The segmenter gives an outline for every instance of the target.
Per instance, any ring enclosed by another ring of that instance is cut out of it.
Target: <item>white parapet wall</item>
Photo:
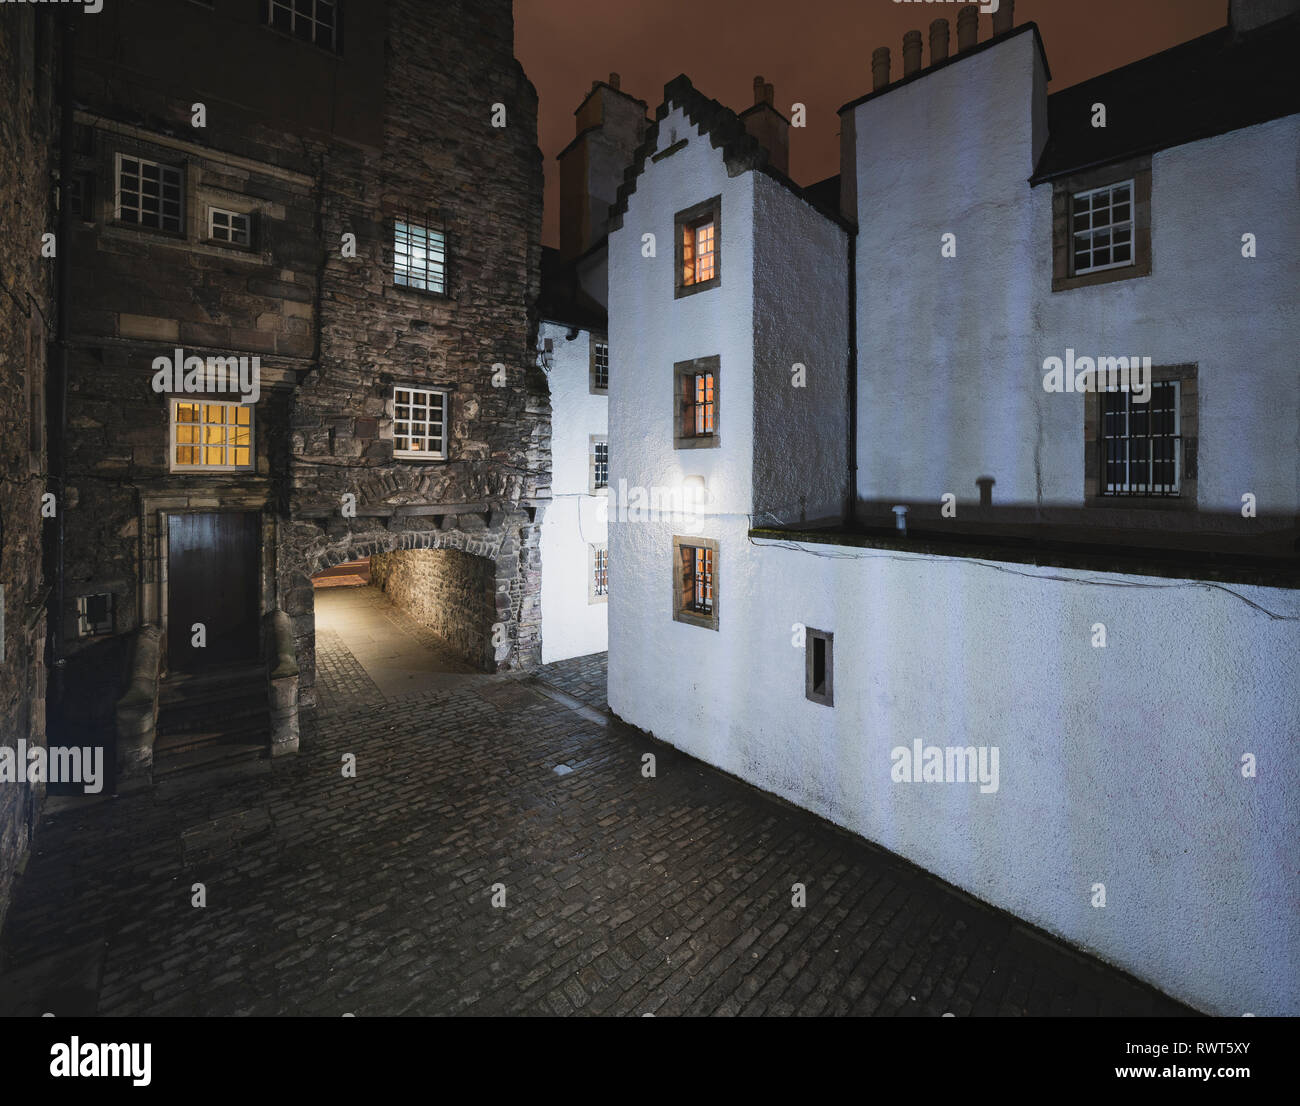
[[[1291,590],[1108,574],[851,547],[750,540],[744,519],[704,518],[696,527],[719,542],[719,625],[716,631],[675,622],[670,611],[672,522],[611,522],[621,581],[611,618],[609,703],[620,717],[685,751],[864,836],[993,905],[1014,913],[1206,1012],[1231,1016],[1300,1014],[1300,754],[1300,595]],[[997,749],[997,784],[897,781],[903,757],[919,741],[929,746]],[[805,698],[805,658],[795,625],[833,632],[833,707]]]

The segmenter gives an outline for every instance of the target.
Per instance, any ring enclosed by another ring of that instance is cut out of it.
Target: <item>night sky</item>
[[[757,73],[775,85],[776,106],[788,116],[791,102],[805,103],[808,127],[791,131],[791,176],[802,185],[838,173],[838,107],[871,89],[870,55],[881,44],[891,48],[891,79],[902,75],[902,34],[913,28],[923,31],[923,64],[929,65],[928,26],[934,18],[950,19],[950,50],[956,51],[955,17],[961,3],[898,3],[880,0],[515,0],[516,53],[540,95],[539,143],[546,160],[545,244],[558,245],[558,153],[575,135],[573,113],[595,79],[619,72],[623,90],[646,101],[652,118],[665,83],[683,71],[702,92],[739,111],[753,103],[752,79]],[[1229,0],[1016,0],[1015,25],[1035,21],[1040,27],[1053,77],[1049,90],[1054,92],[1225,25]],[[991,15],[980,14],[980,41],[991,36]]]

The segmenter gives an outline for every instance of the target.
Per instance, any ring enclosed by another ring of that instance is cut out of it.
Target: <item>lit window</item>
[[[117,154],[115,216],[118,222],[179,233],[182,229],[182,171],[177,167],[122,154]]]
[[[394,280],[397,285],[428,292],[444,293],[446,289],[445,271],[446,259],[444,231],[421,224],[399,221],[395,224],[394,253]]]
[[[688,285],[711,280],[715,274],[714,235],[714,224],[710,221],[692,226],[683,227],[683,284]]]
[[[713,447],[719,444],[719,426],[718,417],[720,357],[712,356],[677,363],[674,367],[674,444],[676,448]]]
[[[251,217],[247,214],[210,207],[208,211],[209,216],[208,235],[211,240],[227,242],[241,246],[249,246],[251,242]]]
[[[252,406],[246,404],[172,400],[172,469],[244,470],[253,468]]]
[[[394,391],[394,456],[433,460],[446,459],[447,404],[448,396],[445,391],[398,387]]]
[[[1078,193],[1073,196],[1071,206],[1073,273],[1078,275],[1134,264],[1133,241],[1133,205],[1134,181],[1130,181]]]
[[[720,196],[679,213],[675,216],[677,262],[675,293],[677,298],[717,286],[720,280],[720,227],[721,205]]]
[[[331,51],[337,51],[339,38],[338,0],[265,0],[264,19],[269,26],[291,35],[301,41],[312,43]]]
[[[674,620],[717,630],[718,626],[717,584],[718,580],[718,547],[716,541],[710,539],[673,537],[674,568]]]

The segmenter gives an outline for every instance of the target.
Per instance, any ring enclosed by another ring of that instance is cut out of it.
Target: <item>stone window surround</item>
[[[452,390],[444,387],[433,386],[426,382],[396,381],[387,387],[385,399],[385,420],[380,436],[394,442],[393,459],[405,463],[444,463],[450,460],[450,440],[452,401]],[[439,394],[443,397],[443,417],[442,434],[443,448],[439,454],[427,452],[401,452],[395,448],[395,394],[398,389]]]
[[[608,434],[589,434],[588,461],[588,494],[592,496],[608,496],[609,492],[608,481],[608,452],[607,457],[606,485],[600,487],[596,487],[596,446],[601,443],[608,447],[609,441]]]
[[[674,298],[678,299],[718,287],[721,279],[722,232],[721,223],[721,194],[676,213],[674,217]],[[684,271],[683,228],[690,224],[706,218],[711,218],[714,225],[714,276],[708,280],[687,285],[683,283]]]
[[[674,449],[716,448],[720,446],[720,355],[712,355],[675,363],[673,367],[672,388]],[[685,434],[682,419],[682,378],[691,377],[704,372],[712,373],[714,378],[713,395],[713,433],[704,435]]]
[[[82,640],[94,637],[112,636],[115,625],[115,595],[111,592],[90,592],[80,594],[76,597],[77,637]],[[82,601],[101,597],[105,600],[106,616],[103,624],[93,623],[89,621],[88,605]]]
[[[1191,363],[1172,365],[1152,365],[1152,382],[1179,381],[1179,425],[1181,438],[1180,489],[1178,495],[1156,496],[1110,495],[1101,493],[1101,447],[1100,392],[1084,392],[1084,499],[1086,507],[1122,510],[1196,511],[1197,507],[1197,465],[1199,410],[1198,364]]]
[[[715,539],[674,535],[672,541],[671,579],[672,583],[671,606],[674,621],[702,628],[718,631],[720,601],[719,544]],[[682,581],[680,577],[681,552],[682,548],[704,548],[713,552],[712,577],[713,592],[711,614],[705,614],[684,608],[682,604]]]
[[[251,489],[242,492],[223,489],[218,497],[211,488],[167,488],[141,489],[139,524],[141,539],[140,547],[138,604],[141,625],[156,624],[166,630],[168,625],[168,605],[167,594],[169,539],[167,519],[169,515],[237,511],[257,511],[261,521],[261,538],[259,576],[261,583],[261,609],[264,614],[278,605],[275,571],[277,529],[274,515],[266,489]],[[122,625],[123,619],[119,616],[117,630],[123,632],[134,627]],[[259,660],[264,658],[264,646],[259,635]]]
[[[1151,223],[1152,174],[1150,154],[1124,161],[1055,178],[1052,185],[1052,291],[1057,292],[1148,276],[1152,270]],[[1071,224],[1072,199],[1075,194],[1130,180],[1134,181],[1133,204],[1133,264],[1076,275],[1072,272],[1073,240]]]
[[[318,41],[315,32],[315,19],[309,16],[313,30],[310,39],[303,39],[292,30],[286,30],[275,26],[272,21],[272,12],[273,0],[258,0],[262,27],[281,37],[297,42],[313,46],[327,56],[338,58],[343,58],[343,0],[333,0],[334,20],[332,31],[333,41],[332,45],[325,45]],[[277,6],[293,8],[292,0],[275,0]],[[296,14],[291,21],[296,22]]]
[[[603,604],[608,602],[608,543],[603,541],[598,543],[588,543],[588,554],[587,559],[588,601],[589,605]],[[606,591],[602,594],[596,593],[595,572],[595,557],[597,553],[604,553],[606,557],[605,567],[606,575]]]
[[[608,383],[610,367],[609,358],[609,347],[607,335],[592,332],[589,341],[589,394],[603,396],[608,396]],[[604,345],[606,349],[606,384],[603,388],[596,384],[596,345]]]
[[[832,632],[806,627],[805,632],[805,696],[809,701],[833,707],[833,640],[834,636]],[[814,681],[814,640],[825,641],[825,651],[824,690],[819,692],[815,690]]]

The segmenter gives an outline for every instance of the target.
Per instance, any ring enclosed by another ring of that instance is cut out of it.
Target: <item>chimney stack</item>
[[[949,53],[949,44],[950,30],[948,20],[940,18],[933,21],[929,29],[930,51],[930,64],[934,65],[947,60]]]
[[[882,46],[873,51],[871,63],[873,91],[880,90],[889,84],[890,74],[890,51],[888,47]]]
[[[617,72],[610,72],[608,83],[614,90],[619,90],[621,78]]]
[[[957,16],[957,28],[958,52],[964,52],[974,47],[978,41],[978,7],[973,4],[967,4],[960,9]]]
[[[992,14],[992,29],[994,37],[1003,34],[1013,29],[1014,19],[1014,0],[1001,0],[998,9]]]
[[[922,36],[920,30],[911,30],[905,33],[903,40],[903,77],[908,77],[919,71],[922,66]]]
[[[774,86],[760,75],[753,78],[754,104],[739,115],[749,134],[753,137],[768,151],[770,165],[784,174],[789,172],[789,123],[774,106]]]

